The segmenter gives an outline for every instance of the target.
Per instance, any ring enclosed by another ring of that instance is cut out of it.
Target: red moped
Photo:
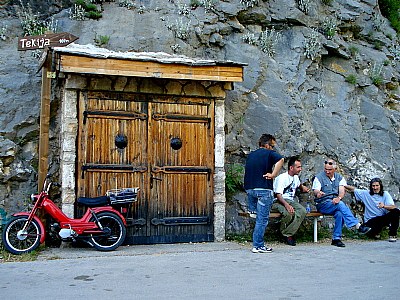
[[[33,203],[33,209],[29,212],[21,212],[14,214],[10,221],[4,226],[2,237],[4,246],[6,250],[14,254],[20,254],[30,252],[36,249],[39,245],[45,241],[46,235],[45,225],[37,215],[38,211],[43,211],[44,215],[49,215],[52,221],[51,224],[52,231],[56,231],[61,240],[66,241],[82,241],[86,242],[96,249],[102,251],[112,251],[119,247],[124,241],[126,234],[126,221],[123,215],[116,209],[112,206],[119,206],[125,203],[136,201],[139,188],[131,188],[109,191],[106,196],[102,196],[93,198],[78,198],[78,202],[88,208],[81,219],[72,219],[65,215],[61,210],[49,197],[49,190],[52,185],[59,185],[50,181],[51,176],[49,174],[45,180],[42,192],[36,195],[32,194],[31,199]]]

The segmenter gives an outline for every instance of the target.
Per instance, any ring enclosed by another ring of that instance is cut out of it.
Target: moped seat
[[[110,204],[109,197],[107,196],[101,196],[99,197],[90,198],[84,197],[79,197],[77,200],[77,202],[86,206],[91,207],[96,207],[108,205]]]

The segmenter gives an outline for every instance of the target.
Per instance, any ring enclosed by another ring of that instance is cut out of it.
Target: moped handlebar
[[[44,190],[47,194],[48,193],[52,185],[59,187],[61,187],[61,184],[53,182],[50,180],[52,176],[52,174],[51,173],[47,173],[45,180],[43,184],[43,192]]]

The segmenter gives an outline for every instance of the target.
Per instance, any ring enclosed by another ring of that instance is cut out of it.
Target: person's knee
[[[343,202],[341,201],[337,204],[337,208],[342,211],[345,210],[349,210],[348,206]]]
[[[307,212],[304,210],[305,211],[301,210],[296,210],[294,216],[295,214],[295,218],[298,219],[304,219],[306,215]]]
[[[307,213],[306,209],[302,206],[300,206],[300,208],[295,211],[298,211],[300,214],[305,216]]]
[[[395,216],[399,217],[400,215],[400,210],[397,208],[396,208],[392,210],[391,209],[390,213]]]

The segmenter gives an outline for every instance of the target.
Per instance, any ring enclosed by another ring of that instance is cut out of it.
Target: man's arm
[[[353,191],[357,188],[356,187],[348,185],[346,185],[344,186],[346,190],[350,192],[355,192]]]
[[[279,172],[282,167],[284,163],[284,158],[282,158],[276,163],[272,172],[273,173],[268,173],[262,176],[265,177],[267,179],[272,179],[276,177],[279,173]]]
[[[378,205],[379,208],[385,208],[383,209],[391,210],[397,208],[397,206],[395,205],[386,205],[382,202],[379,202]]]
[[[337,204],[342,200],[345,194],[345,186],[341,185],[339,187],[338,196],[332,199],[332,203]]]
[[[397,207],[394,203],[393,199],[389,193],[388,192],[384,192],[384,200],[383,202],[379,202],[378,205],[379,208],[383,208],[389,210],[396,209]],[[385,204],[386,203],[388,204]]]
[[[344,185],[340,185],[342,186],[339,186],[339,197],[341,201],[344,197],[346,193],[346,189],[345,189]]]
[[[325,193],[321,191],[321,184],[318,179],[319,178],[315,177],[313,183],[312,187],[314,195],[317,198],[319,198],[325,195]]]
[[[276,197],[278,200],[285,208],[290,214],[293,214],[294,212],[294,208],[283,198],[282,194],[276,194]]]

